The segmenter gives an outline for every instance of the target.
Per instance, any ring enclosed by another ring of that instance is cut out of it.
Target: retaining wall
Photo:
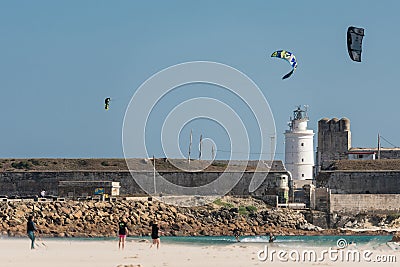
[[[316,187],[322,187],[329,188],[332,194],[400,194],[400,171],[321,171],[316,178]]]
[[[330,213],[350,213],[352,214],[363,213],[367,214],[376,213],[400,212],[400,194],[330,194]]]
[[[132,177],[129,171],[68,171],[62,172],[38,171],[34,172],[32,171],[26,172],[22,171],[20,172],[6,172],[0,173],[0,195],[6,195],[10,196],[15,195],[23,196],[30,195],[39,195],[42,190],[45,190],[47,195],[59,195],[58,186],[58,181],[109,181],[120,182],[120,195],[144,195],[146,194]],[[159,172],[163,177],[172,183],[186,187],[192,187],[204,185],[217,179],[223,172]],[[259,178],[264,180],[261,185],[254,193],[257,195],[275,195],[280,185],[279,177],[289,174],[283,170],[283,172],[255,173]],[[250,172],[246,172],[241,175],[240,180],[229,193],[231,195],[250,195],[249,190],[249,184],[253,177],[254,173]],[[138,172],[133,175],[152,184],[153,182],[153,172]],[[224,172],[226,181],[233,178],[239,174],[233,172],[230,173]],[[162,193],[162,188],[157,188],[157,192]]]

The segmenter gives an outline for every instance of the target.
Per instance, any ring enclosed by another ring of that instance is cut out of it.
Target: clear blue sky
[[[199,60],[220,62],[231,66],[245,73],[260,87],[272,110],[275,119],[277,135],[277,157],[283,160],[283,133],[287,128],[287,123],[297,105],[309,104],[310,128],[317,130],[317,121],[324,117],[348,117],[351,121],[353,146],[364,147],[376,146],[377,132],[396,145],[400,144],[398,113],[399,90],[398,85],[399,68],[397,58],[400,36],[399,1],[148,1],[38,1],[0,1],[0,87],[2,99],[0,107],[0,157],[122,157],[122,127],[125,110],[136,89],[152,75],[169,66],[184,62]],[[365,28],[362,63],[351,62],[346,47],[346,29],[351,25]],[[200,121],[198,125],[193,125],[195,141],[201,132],[206,137],[214,137],[220,149],[227,147],[222,138],[227,134],[216,126]],[[286,49],[297,55],[298,67],[292,78],[282,81],[281,77],[291,69],[286,62],[270,58],[272,51]],[[150,154],[164,156],[156,132],[160,127],[155,123],[148,149]],[[197,86],[202,96],[209,96],[213,90],[206,86]],[[104,111],[103,102],[108,95],[112,98],[110,111]],[[169,97],[165,107],[173,108],[178,98]],[[229,103],[229,96],[219,95]],[[183,100],[191,95],[180,94]],[[160,106],[159,112],[167,112]]]

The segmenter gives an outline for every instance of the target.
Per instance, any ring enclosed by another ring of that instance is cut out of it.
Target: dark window
[[[304,143],[301,143],[301,146],[304,146]]]
[[[302,177],[304,177],[304,174],[302,174]]]

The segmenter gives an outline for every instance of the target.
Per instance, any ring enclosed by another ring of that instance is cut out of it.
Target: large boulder
[[[396,232],[393,234],[392,239],[391,241],[394,242],[400,242],[400,231]]]

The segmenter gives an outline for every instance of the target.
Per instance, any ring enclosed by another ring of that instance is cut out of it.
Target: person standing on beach
[[[119,228],[118,232],[119,238],[119,249],[121,249],[121,245],[123,250],[124,248],[125,240],[128,233],[128,228],[126,223],[126,219],[124,217],[118,224],[118,228]]]
[[[38,230],[37,229],[34,222],[33,221],[33,216],[29,216],[28,218],[27,227],[27,234],[31,241],[31,249],[34,249],[35,240],[35,236],[34,232]]]
[[[150,249],[153,245],[157,245],[157,249],[158,249],[160,244],[160,240],[159,231],[161,232],[158,226],[157,222],[153,222],[155,223],[152,223],[152,228],[151,233],[152,243],[150,247]]]

